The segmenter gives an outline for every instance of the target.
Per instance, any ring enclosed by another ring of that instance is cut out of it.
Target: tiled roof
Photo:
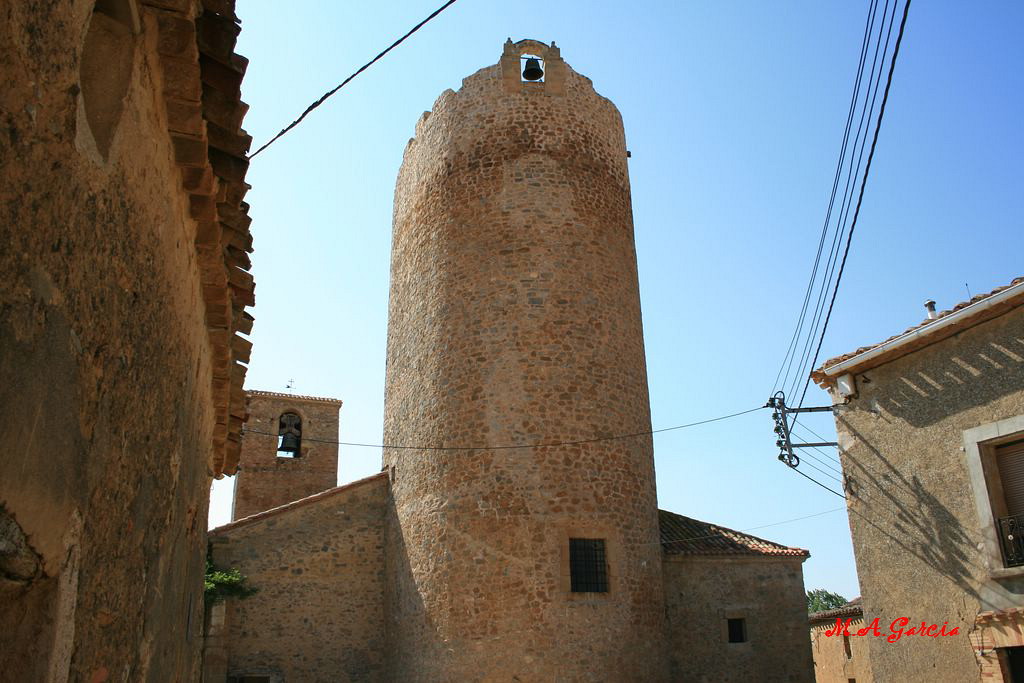
[[[950,309],[939,312],[935,318],[924,320],[901,333],[875,344],[858,348],[854,351],[829,359],[812,373],[812,378],[818,383],[824,386],[829,380],[825,373],[826,369],[894,341],[911,333],[922,332],[913,344],[908,344],[893,352],[872,360],[874,366],[952,335],[959,331],[1000,314],[1024,301],[1024,291],[1021,297],[1014,296],[1014,300],[998,310],[989,310],[977,316],[966,316],[956,324],[944,328],[941,335],[925,338],[928,327],[934,325],[945,318],[1011,288],[1024,283],[1024,277],[1018,277],[1008,284],[997,288],[987,293],[976,295],[969,300],[959,303]]]
[[[816,612],[809,615],[809,619],[812,626],[828,623],[834,623],[837,618],[842,619],[861,617],[863,616],[863,611],[860,596],[843,605],[833,609]]]
[[[168,133],[195,229],[194,239],[212,358],[210,378],[215,409],[211,473],[217,477],[235,473],[240,452],[241,430],[246,414],[243,384],[252,343],[236,333],[250,334],[254,318],[244,308],[254,305],[254,285],[248,253],[252,251],[248,205],[242,200],[250,186],[245,181],[251,139],[240,126],[248,107],[241,100],[240,86],[248,61],[233,52],[241,26],[234,12],[234,0],[141,0],[148,22],[157,27],[156,45],[159,56]]]
[[[236,528],[268,518],[283,514],[300,507],[314,503],[361,486],[387,478],[388,472],[382,472],[299,499],[271,509],[259,512],[212,529],[207,533],[211,537],[222,535]]]
[[[784,556],[793,557],[807,557],[810,553],[804,549],[789,547],[744,533],[663,510],[658,510],[660,534],[663,549],[666,554],[703,556],[710,555]]]
[[[246,395],[260,397],[260,396],[308,401],[314,401],[342,404],[342,400],[334,398],[299,395],[285,393],[256,390],[248,390]]]

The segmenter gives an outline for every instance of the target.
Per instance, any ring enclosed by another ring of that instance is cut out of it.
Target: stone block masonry
[[[384,602],[385,526],[388,481],[382,473],[225,526],[210,533],[217,565],[238,567],[259,592],[249,599],[227,603],[223,631],[212,628],[206,654],[207,681],[224,681],[226,676],[268,676],[269,681],[308,681],[357,682],[385,680],[386,662]]]
[[[250,390],[247,394],[248,431],[242,445],[233,504],[232,519],[236,520],[336,487],[338,475],[338,444],[339,420],[340,400]],[[277,449],[280,417],[285,414],[297,415],[301,421],[301,451],[290,458],[279,456]]]
[[[508,42],[500,62],[465,79],[459,92],[445,92],[422,118],[407,148],[395,192],[384,443],[466,446],[575,440],[651,429],[624,132],[617,108],[562,61],[557,48],[534,41]],[[392,478],[393,504],[389,520],[389,632],[394,680],[663,680],[666,675],[661,567],[651,438],[640,437],[568,447],[487,451],[385,451],[384,462]],[[568,580],[568,541],[574,537],[606,540],[609,577],[608,593],[571,593]],[[541,55],[548,73],[545,82],[520,82],[521,54]]]

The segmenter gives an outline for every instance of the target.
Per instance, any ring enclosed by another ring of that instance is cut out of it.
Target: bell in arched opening
[[[301,432],[302,428],[300,416],[294,413],[285,413],[280,416],[279,423],[279,439],[277,451],[280,457],[299,457],[301,453]]]
[[[531,57],[526,60],[525,67],[522,74],[524,80],[531,81],[538,81],[544,76],[544,72],[541,66],[540,61],[536,58]]]

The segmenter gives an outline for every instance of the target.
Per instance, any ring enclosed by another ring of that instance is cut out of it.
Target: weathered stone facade
[[[803,606],[804,587],[801,563],[807,558],[691,557],[667,556],[663,567],[667,614],[669,625],[672,681],[702,683],[740,683],[748,681],[806,683],[813,680],[811,656],[806,640],[806,610]],[[731,618],[744,618],[748,640],[734,643],[728,641],[727,622]]]
[[[248,391],[247,396],[247,409],[249,416],[246,425],[246,445],[240,458],[233,499],[232,519],[236,520],[336,487],[338,468],[338,446],[336,442],[339,431],[339,412],[342,402],[336,399],[299,396],[260,391]],[[301,418],[301,452],[294,457],[279,457],[277,451],[280,416],[287,413],[296,414]]]
[[[303,500],[228,524],[210,533],[216,565],[239,567],[259,592],[250,598],[216,606],[205,656],[205,680],[224,682],[227,676],[269,676],[269,683],[289,681],[382,681],[386,670],[385,591],[385,525],[388,481],[384,473],[341,487],[333,488]]]
[[[801,568],[808,553],[657,509],[645,365],[623,129],[617,109],[561,60],[556,47],[526,41],[506,44],[501,62],[466,79],[460,92],[445,92],[417,127],[417,139],[409,143],[396,191],[385,415],[384,472],[212,530],[217,564],[237,567],[261,593],[215,612],[207,645],[207,681],[331,681],[703,681],[760,680],[809,682],[812,677]],[[290,405],[308,408],[291,397],[254,392],[266,401],[251,404],[238,487],[271,489],[282,463],[270,462],[269,426]],[[707,641],[708,629],[722,627],[724,603],[750,620],[751,638],[731,650]],[[602,549],[589,568],[604,579],[582,587],[579,550],[573,575],[570,538]],[[523,52],[544,57],[545,82],[523,83],[519,76]]]
[[[210,683],[242,681],[407,681],[407,673],[397,673],[398,648],[391,625],[395,618],[387,594],[394,590],[386,567],[408,561],[390,553],[405,546],[388,538],[393,500],[389,472],[321,492],[232,522],[210,532],[215,566],[237,568],[259,592],[253,597],[213,607],[205,650],[204,680]],[[801,565],[809,553],[666,511],[659,511],[659,554],[666,598],[664,619],[657,635],[666,638],[665,656],[673,671],[653,680],[693,681],[739,681],[750,680],[810,682],[812,675],[806,629]],[[247,464],[267,450],[267,438],[256,415],[275,417],[306,402],[329,412],[339,401],[249,391],[254,411],[242,445],[241,471],[250,477],[248,485],[261,489],[279,477],[274,468],[250,469]],[[735,617],[745,621],[743,643],[728,643],[727,622]],[[460,564],[450,557],[443,560],[450,573],[450,590],[461,591]],[[562,667],[538,675],[530,680],[565,680]],[[563,557],[557,570],[566,579],[562,589],[569,592],[567,563]],[[603,596],[577,593],[570,597],[583,604]],[[465,680],[495,680],[494,674],[470,673]],[[581,618],[581,628],[602,626]],[[504,656],[528,658],[527,652]]]
[[[723,683],[752,681],[809,683],[813,678],[810,651],[806,639],[806,615],[802,563],[810,556],[806,550],[790,548],[736,531],[669,512],[659,511],[662,544],[665,605],[672,682]],[[742,620],[742,640],[730,642],[729,620]]]
[[[1001,496],[998,474],[991,465],[995,446],[1024,437],[1024,282],[1023,278],[1006,287],[963,304],[888,341],[826,362],[814,377],[832,392],[865,620],[879,619],[884,629],[900,617],[909,619],[908,628],[924,622],[960,631],[955,637],[904,636],[894,643],[877,637],[868,638],[871,666],[877,680],[936,681],[1002,680],[1000,660],[1006,653],[992,648],[1019,644],[1013,633],[1024,625],[1017,614],[1024,605],[1024,568],[1005,564],[994,522]],[[1003,644],[981,648],[983,642]]]
[[[407,148],[396,186],[385,402],[384,443],[442,446],[489,446],[569,441],[650,430],[650,421],[625,142],[617,108],[563,62],[556,47],[525,41],[507,45],[501,62],[465,79],[459,92],[446,91],[422,118]],[[389,565],[390,632],[395,677],[401,680],[535,680],[556,674],[565,680],[664,679],[667,669],[662,637],[663,605],[651,437],[642,436],[561,447],[451,451],[385,450],[384,462],[392,476],[391,556],[401,561]],[[612,587],[605,595],[573,595],[566,586],[564,557],[570,536],[608,539]],[[520,54],[540,53],[547,69],[546,82],[520,82]]]
[[[0,9],[0,340],[0,437],[8,447],[0,462],[0,679],[16,681],[158,681],[195,679],[202,634],[202,579],[209,483],[238,443],[241,382],[248,344],[233,334],[251,320],[241,310],[252,298],[252,280],[236,264],[241,258],[220,243],[224,233],[248,241],[247,219],[230,229],[219,223],[244,216],[244,160],[237,160],[237,146],[248,144],[238,127],[246,107],[239,102],[237,57],[232,52],[237,31],[230,2],[76,0],[72,2],[7,2]]]
[[[816,683],[873,683],[874,679],[871,670],[868,649],[868,642],[872,635],[856,635],[866,627],[859,598],[844,606],[810,615],[810,633],[815,679]],[[835,632],[838,620],[848,625],[846,629],[850,635],[840,632]]]

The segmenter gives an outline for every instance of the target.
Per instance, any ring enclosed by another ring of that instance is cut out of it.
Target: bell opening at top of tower
[[[523,69],[521,75],[522,82],[537,82],[542,83],[545,79],[545,61],[541,56],[528,53],[520,56],[523,63]]]

